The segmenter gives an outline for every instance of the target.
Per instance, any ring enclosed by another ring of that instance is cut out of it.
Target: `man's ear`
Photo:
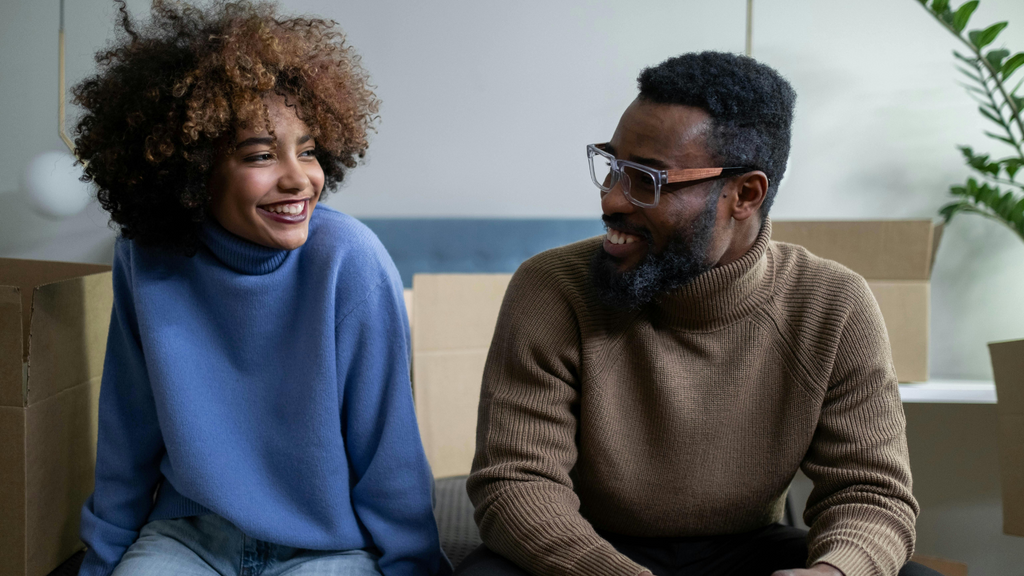
[[[745,220],[760,213],[760,209],[766,197],[768,189],[768,179],[764,172],[757,170],[746,173],[739,177],[735,189],[737,195],[732,207],[732,218],[739,221]]]

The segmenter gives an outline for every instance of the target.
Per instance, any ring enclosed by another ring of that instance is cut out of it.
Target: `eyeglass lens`
[[[590,156],[590,161],[592,177],[595,185],[605,191],[609,190],[615,183],[616,175],[613,173],[610,159],[605,157],[600,154],[595,153]]]
[[[593,181],[600,189],[607,192],[619,182],[625,195],[633,202],[640,205],[651,206],[656,205],[658,197],[658,183],[654,174],[639,168],[618,162],[590,147],[588,154]],[[612,169],[615,163],[620,170]]]
[[[653,175],[647,172],[631,166],[622,166],[622,178],[624,191],[635,200],[644,204],[651,204],[655,203],[657,197],[656,182]]]

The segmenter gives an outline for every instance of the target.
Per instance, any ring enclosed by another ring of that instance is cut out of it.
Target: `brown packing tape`
[[[999,420],[999,457],[1005,533],[1024,537],[1024,340],[1013,341],[989,343],[989,347],[997,393],[997,412]]]
[[[82,547],[78,534],[81,507],[92,490],[94,477],[96,413],[93,409],[98,394],[100,378],[98,377],[26,407],[26,432],[28,439],[26,451],[27,539],[29,543],[26,575],[45,576]]]
[[[923,382],[928,380],[929,315],[930,285],[929,281],[869,281],[868,284],[881,310],[887,330],[892,351],[893,362],[899,382]]]
[[[22,303],[19,287],[5,286],[0,286],[0,406],[23,407],[25,402],[23,386]]]
[[[938,239],[936,233],[938,227],[929,220],[853,221],[801,222],[772,220],[772,240],[801,245],[817,256],[839,262],[869,280],[929,280]]]
[[[0,518],[4,519],[0,523],[0,574],[23,574],[25,569],[27,540],[26,525],[25,424],[25,408],[19,407],[0,406]]]
[[[415,275],[413,281],[413,347],[414,351],[458,350],[470,348],[485,348],[489,346],[504,293],[511,278],[511,274],[440,274],[436,275]]]
[[[60,281],[35,288],[32,319],[28,382],[28,404],[39,402],[69,388],[73,387],[101,374],[112,302],[111,274],[107,272]]]

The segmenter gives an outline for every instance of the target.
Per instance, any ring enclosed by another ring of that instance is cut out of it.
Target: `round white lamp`
[[[41,215],[53,219],[60,219],[69,217],[79,213],[87,206],[92,196],[90,184],[80,181],[83,171],[75,156],[67,152],[59,151],[48,151],[38,155],[29,162],[23,173],[22,188],[32,208]]]
[[[88,204],[91,198],[91,185],[80,181],[83,171],[82,166],[75,155],[74,144],[65,132],[65,99],[64,0],[60,0],[60,22],[58,38],[58,133],[70,152],[54,151],[44,152],[34,157],[23,171],[21,187],[33,209],[41,215],[55,219],[65,218],[81,212]]]

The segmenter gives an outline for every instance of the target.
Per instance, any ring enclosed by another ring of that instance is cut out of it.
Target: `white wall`
[[[328,204],[358,216],[598,217],[598,197],[585,171],[584,144],[609,138],[621,112],[635,95],[635,77],[641,68],[682,52],[704,49],[743,51],[745,0],[515,1],[447,0],[443,2],[290,0],[284,6],[337,19],[362,55],[383,99],[382,120],[366,161]],[[986,127],[957,80],[951,51],[957,44],[914,0],[755,0],[754,55],[787,75],[799,94],[790,167],[772,214],[780,219],[929,218],[947,199],[946,190],[968,174],[954,145],[962,143],[997,151],[981,134]],[[16,194],[21,167],[39,151],[63,148],[55,133],[57,0],[0,0],[0,103],[0,228],[0,256],[109,262],[112,241],[103,214],[94,209],[67,221],[52,222],[30,214]],[[986,341],[1024,337],[1024,243],[993,223],[962,215],[947,230],[933,276],[931,370],[938,377],[991,378]],[[999,535],[998,496],[989,483],[972,492],[972,482],[948,480],[962,489],[950,501],[932,498],[921,519],[921,551],[971,561],[973,574],[1023,574],[1024,540]],[[90,72],[92,53],[104,44],[113,26],[109,0],[67,0],[68,85]],[[975,16],[976,25],[1010,20],[999,42],[1024,51],[1024,1],[984,0]],[[947,462],[948,468],[915,469],[919,486],[938,485],[970,468],[994,476],[993,430],[984,449],[956,451],[966,459]],[[959,411],[926,407],[909,411],[912,432]],[[977,409],[948,426],[974,426]],[[145,0],[130,1],[137,14],[144,14]],[[958,537],[967,527],[982,543]]]

